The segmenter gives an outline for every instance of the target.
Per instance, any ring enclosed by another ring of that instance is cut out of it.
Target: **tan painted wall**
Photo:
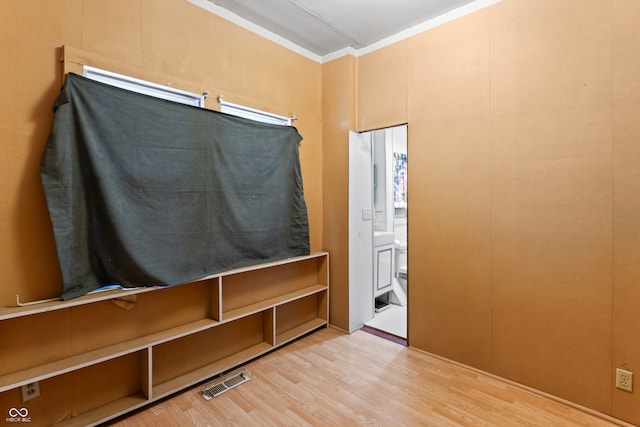
[[[640,391],[629,393],[614,388],[614,369],[620,365],[640,373],[640,192],[640,3],[633,0],[505,0],[493,6],[414,37],[399,47],[393,45],[358,59],[358,100],[370,100],[358,109],[360,130],[388,126],[387,116],[397,116],[401,100],[373,103],[374,94],[395,94],[407,82],[406,98],[409,135],[409,341],[411,345],[488,371],[628,421],[640,424]],[[389,69],[379,65],[394,62]]]
[[[322,222],[321,65],[262,38],[183,0],[108,0],[61,0],[53,2],[33,0],[5,0],[0,15],[2,42],[0,46],[0,64],[4,73],[0,90],[0,169],[3,183],[0,187],[0,269],[2,276],[0,290],[0,306],[15,303],[15,295],[20,294],[22,301],[60,296],[61,286],[53,237],[39,177],[39,163],[52,119],[51,106],[61,86],[60,47],[66,45],[94,55],[116,72],[134,71],[144,76],[167,76],[176,80],[158,83],[189,82],[190,88],[209,90],[208,108],[218,109],[215,97],[221,92],[228,101],[241,103],[286,115],[295,114],[299,119],[294,123],[304,138],[300,150],[306,201],[308,205],[312,251],[323,250]]]
[[[408,83],[407,74],[408,40],[403,40],[388,47],[383,50],[379,50],[358,58],[357,65],[357,74],[358,86],[362,88],[376,88],[376,90],[357,90],[357,108],[358,112],[357,129],[366,130],[371,130],[403,124],[407,123]],[[383,104],[385,108],[380,108]]]
[[[408,105],[409,250],[410,275],[409,298],[411,305],[409,338],[411,345],[484,369],[489,368],[491,359],[490,262],[490,176],[488,51],[488,11],[485,10],[411,39],[408,58],[410,99]]]
[[[172,76],[235,101],[283,114],[296,114],[302,136],[301,158],[310,217],[313,250],[328,249],[332,254],[331,322],[345,330],[348,323],[347,217],[348,129],[355,129],[356,105],[359,131],[409,122],[410,238],[410,344],[473,365],[630,421],[640,424],[640,392],[628,393],[613,389],[613,367],[623,365],[640,373],[640,266],[639,138],[640,134],[640,3],[635,0],[505,0],[495,6],[361,58],[345,57],[321,66],[180,0],[165,1],[160,9],[156,0],[59,0],[55,2],[5,0],[0,18],[0,61],[5,74],[0,87],[0,168],[3,184],[0,188],[0,305],[12,304],[16,293],[26,300],[56,296],[60,291],[60,279],[51,231],[37,168],[52,118],[50,107],[60,87],[59,46],[69,45],[145,72]]]
[[[612,99],[612,134],[613,144],[611,148],[613,165],[613,255],[612,320],[612,366],[626,366],[637,373],[640,368],[640,188],[640,2],[632,0],[621,0],[612,2]],[[632,394],[613,389],[612,414],[640,425],[640,390],[636,381],[635,390]]]
[[[323,177],[324,239],[325,249],[331,253],[330,268],[330,318],[331,324],[345,331],[349,331],[349,267],[348,238],[349,234],[348,221],[349,197],[349,130],[355,129],[356,108],[355,81],[356,65],[355,58],[347,56],[322,65],[323,97],[322,105],[323,123],[323,156],[324,172]]]

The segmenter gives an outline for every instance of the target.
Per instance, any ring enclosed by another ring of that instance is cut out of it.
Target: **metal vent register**
[[[236,371],[221,377],[206,386],[200,392],[200,393],[204,399],[209,400],[249,380],[249,377],[242,371]]]

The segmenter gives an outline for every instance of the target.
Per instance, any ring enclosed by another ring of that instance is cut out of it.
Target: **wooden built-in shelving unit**
[[[320,253],[227,271],[189,284],[166,288],[145,288],[123,291],[108,291],[66,301],[49,302],[25,307],[8,307],[0,310],[0,408],[28,408],[31,425],[95,425],[131,411],[229,370],[309,332],[328,324],[328,253]],[[21,386],[39,381],[40,396],[26,402],[21,401]]]

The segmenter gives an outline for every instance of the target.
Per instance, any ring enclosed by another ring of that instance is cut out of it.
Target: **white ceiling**
[[[349,47],[357,50],[371,45],[398,33],[472,3],[478,3],[478,0],[208,0],[208,1],[321,57]]]

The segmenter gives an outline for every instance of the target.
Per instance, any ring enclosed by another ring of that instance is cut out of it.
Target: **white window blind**
[[[293,117],[288,117],[275,114],[228,102],[223,99],[222,94],[218,98],[220,105],[220,111],[224,113],[257,121],[265,123],[290,126]]]
[[[155,97],[198,107],[204,108],[205,99],[205,95],[197,94],[135,78],[125,75],[89,66],[83,66],[83,75],[88,78],[120,88]],[[224,113],[265,123],[290,126],[295,116],[287,117],[237,104],[224,101],[221,94],[218,98],[220,105],[220,111]]]
[[[88,78],[120,88],[155,97],[198,107],[204,108],[205,96],[154,83],[124,75],[88,66],[83,66],[83,75]]]

